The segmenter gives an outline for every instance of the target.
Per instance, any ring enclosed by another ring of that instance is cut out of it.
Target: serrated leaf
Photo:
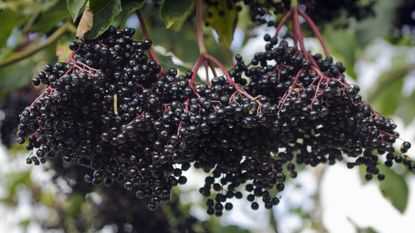
[[[86,0],[67,0],[67,8],[72,17],[74,23],[79,16],[81,12],[81,11],[85,5],[86,4]]]
[[[0,48],[2,48],[6,46],[7,41],[13,30],[19,23],[19,16],[14,12],[8,9],[0,11],[0,18],[2,21],[0,28]]]
[[[131,14],[137,10],[141,9],[144,3],[144,0],[122,0],[121,5],[121,9],[122,9],[118,16],[114,19],[114,25],[120,26],[121,25],[126,21]]]
[[[89,4],[87,8],[89,8],[92,17],[85,18],[85,20],[92,19],[92,25],[90,29],[84,34],[84,39],[93,39],[97,37],[107,30],[110,25],[115,17],[121,12],[121,0],[89,0]],[[84,20],[83,16],[80,23]]]
[[[161,17],[163,21],[165,24],[166,28],[171,28],[174,30],[179,31],[185,21],[193,11],[195,3],[195,1],[189,0],[183,0],[179,1],[175,0],[164,0],[161,6],[160,11]]]
[[[408,185],[404,176],[398,174],[391,169],[383,165],[382,164],[379,168],[381,172],[386,176],[385,180],[380,182],[380,189],[383,196],[390,201],[390,202],[400,213],[404,213],[406,209],[408,202],[408,198],[409,190]]]
[[[64,1],[56,1],[56,3],[49,8],[45,9],[40,15],[38,20],[37,20],[33,26],[32,32],[41,32],[45,33],[57,26],[59,22],[63,21],[65,19],[70,17]]]
[[[229,48],[231,44],[236,26],[238,15],[238,13],[235,6],[230,9],[227,6],[227,1],[219,1],[217,5],[211,6],[207,6],[205,10],[206,22],[215,30],[218,35],[220,43],[224,46]]]

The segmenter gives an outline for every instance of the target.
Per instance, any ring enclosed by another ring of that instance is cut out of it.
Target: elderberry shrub
[[[337,1],[325,0],[299,0],[300,8],[306,11],[318,24],[329,23],[334,23],[338,26],[347,26],[347,18],[354,18],[358,20],[361,20],[365,18],[374,16],[374,6],[378,0],[372,0],[365,2],[358,0],[341,0]],[[268,26],[272,26],[276,24],[274,19],[276,15],[286,13],[291,7],[290,0],[266,0],[262,1],[252,0],[226,0],[226,5],[228,9],[235,9],[241,12],[243,4],[248,7],[251,21],[258,24],[268,24]],[[221,1],[217,0],[205,0],[206,5],[212,7],[217,7]],[[220,10],[218,12],[219,16],[225,16],[225,12]],[[208,12],[207,14],[208,18],[213,16],[213,12]]]
[[[2,116],[0,120],[0,127],[1,141],[7,148],[11,148],[16,142],[16,132],[18,127],[19,121],[19,115],[24,109],[28,105],[35,99],[37,95],[37,91],[30,86],[25,86],[25,87],[18,89],[7,94],[2,101],[0,105],[0,112],[2,112]]]

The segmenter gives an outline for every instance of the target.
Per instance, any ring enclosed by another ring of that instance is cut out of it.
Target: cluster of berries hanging
[[[297,177],[296,164],[316,166],[322,163],[334,164],[337,160],[346,160],[349,167],[365,165],[368,180],[375,176],[380,180],[384,179],[377,166],[382,162],[380,155],[386,155],[385,165],[392,166],[393,162],[402,163],[412,170],[415,166],[407,156],[403,155],[410,147],[409,142],[403,142],[400,151],[395,150],[394,143],[400,140],[394,123],[374,111],[358,94],[359,88],[348,83],[345,79],[345,69],[341,63],[335,63],[330,56],[313,55],[305,49],[298,17],[302,16],[321,42],[327,55],[327,49],[317,28],[306,13],[295,7],[291,8],[281,20],[275,36],[267,35],[263,38],[266,42],[264,51],[257,53],[247,65],[239,55],[235,56],[236,64],[230,72],[215,58],[207,53],[204,47],[201,26],[201,5],[197,4],[197,32],[201,54],[190,73],[181,74],[175,69],[169,69],[165,73],[157,63],[149,40],[138,42],[132,39],[133,29],[118,30],[111,28],[96,40],[75,42],[69,47],[74,51],[67,62],[49,65],[32,80],[35,85],[42,83],[48,87],[21,115],[18,136],[18,143],[28,140],[28,149],[34,152],[26,161],[37,164],[56,157],[88,167],[90,171],[84,176],[87,183],[110,185],[115,182],[147,202],[150,209],[155,209],[160,202],[169,200],[172,187],[187,182],[183,172],[193,166],[206,172],[206,179],[199,192],[207,198],[207,213],[219,216],[225,211],[233,208],[230,198],[245,198],[251,202],[252,209],[258,209],[260,199],[266,208],[271,208],[279,203],[279,198],[270,190],[283,191],[287,176]],[[290,18],[293,22],[293,47],[285,40],[279,42],[278,32]],[[205,82],[198,82],[197,73],[202,66],[206,72]]]

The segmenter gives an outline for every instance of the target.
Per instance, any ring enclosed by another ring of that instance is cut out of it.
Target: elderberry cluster
[[[36,149],[26,162],[38,164],[56,156],[86,167],[91,171],[84,176],[87,183],[111,185],[114,181],[147,202],[150,209],[154,210],[160,202],[169,200],[172,187],[187,182],[183,172],[192,165],[208,174],[199,192],[207,198],[207,213],[219,216],[234,207],[229,199],[246,197],[253,209],[258,209],[260,199],[266,208],[271,208],[279,203],[278,193],[284,190],[287,177],[297,177],[296,164],[315,166],[322,163],[334,164],[338,160],[346,159],[349,167],[365,165],[368,179],[375,175],[382,181],[384,177],[376,166],[381,162],[390,167],[395,162],[404,164],[410,169],[415,169],[415,165],[404,154],[411,145],[407,142],[402,143],[401,152],[395,151],[394,144],[399,137],[394,123],[374,111],[358,94],[360,88],[347,83],[343,74],[345,70],[341,63],[335,63],[331,57],[310,54],[268,35],[263,38],[267,43],[263,52],[257,52],[248,65],[237,54],[236,65],[231,71],[218,74],[202,83],[196,81],[196,73],[179,74],[175,68],[162,74],[160,66],[146,55],[151,45],[150,41],[137,42],[132,40],[133,29],[118,30],[111,28],[96,40],[77,42],[71,45],[73,53],[66,63],[58,63],[53,66],[49,65],[32,80],[34,84],[44,83],[48,87],[21,115],[18,135],[20,144],[28,137],[28,149]],[[385,162],[379,159],[381,154],[386,154]]]
[[[86,182],[96,184],[102,183],[109,185],[116,181],[129,190],[136,190],[138,196],[151,196],[149,208],[154,209],[157,202],[170,199],[170,188],[178,183],[172,174],[169,180],[171,166],[154,167],[151,160],[151,152],[148,148],[156,132],[152,131],[152,123],[162,110],[157,105],[157,100],[151,91],[152,85],[157,79],[161,69],[159,65],[147,56],[146,51],[151,47],[151,41],[147,40],[139,42],[132,40],[133,29],[118,30],[111,28],[96,40],[77,42],[70,45],[73,53],[66,63],[59,62],[52,66],[47,64],[43,71],[33,78],[34,86],[42,83],[47,86],[43,93],[21,113],[17,142],[22,143],[28,138],[27,149],[34,150],[26,163],[42,164],[49,158],[59,157],[68,162],[74,161],[83,166],[90,168],[91,172],[85,175]],[[130,125],[140,113],[146,125],[136,135]]]

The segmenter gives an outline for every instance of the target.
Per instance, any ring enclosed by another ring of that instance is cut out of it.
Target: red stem
[[[278,25],[276,29],[275,35],[276,37],[283,26],[284,26],[286,22],[290,17],[292,13],[292,10],[288,11],[286,15],[282,18]]]
[[[198,42],[199,50],[200,54],[205,54],[207,51],[205,47],[204,41],[203,28],[203,21],[202,17],[203,9],[203,0],[197,0],[196,5],[196,33]]]
[[[200,68],[201,64],[203,63],[205,59],[205,55],[200,55],[195,64],[193,68],[192,69],[192,75],[190,79],[189,84],[192,89],[195,89],[195,79],[197,75],[197,73]]]
[[[315,35],[319,41],[321,45],[326,56],[329,56],[329,52],[328,47],[326,42],[322,36],[321,33],[318,28],[310,17],[304,12],[300,10],[298,10],[298,12],[305,20],[312,30]]]
[[[210,86],[209,71],[208,62],[206,59],[204,62],[204,67],[206,75],[206,79],[205,81],[208,86]]]
[[[292,16],[294,32],[296,34],[300,47],[300,48],[305,55],[307,52],[305,48],[303,37],[300,27],[300,25],[298,19],[298,9],[296,8],[292,8],[293,12]]]

